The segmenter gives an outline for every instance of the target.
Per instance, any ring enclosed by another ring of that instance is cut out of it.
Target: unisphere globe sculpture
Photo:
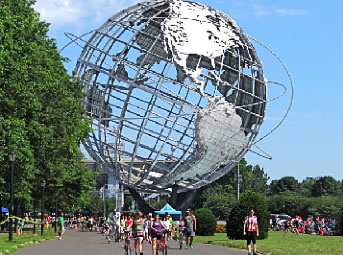
[[[199,188],[216,180],[231,170],[250,148],[254,141],[264,120],[266,104],[266,81],[261,63],[251,42],[231,17],[206,5],[180,0],[156,0],[138,4],[116,14],[92,34],[88,41],[84,41],[83,49],[74,71],[74,78],[84,84],[86,93],[85,104],[88,116],[92,118],[92,131],[84,144],[89,154],[124,184],[139,191],[152,192],[170,192],[173,184],[178,183],[180,192]]]

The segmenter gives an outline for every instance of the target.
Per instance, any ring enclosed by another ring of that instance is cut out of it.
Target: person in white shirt
[[[168,214],[166,214],[164,218],[164,219],[163,223],[166,228],[166,234],[165,232],[166,237],[165,235],[166,240],[170,240],[171,226],[171,222],[169,221]]]
[[[252,208],[249,212],[249,216],[247,216],[245,217],[244,226],[244,235],[245,235],[247,239],[247,243],[248,255],[251,255],[251,240],[253,243],[253,255],[257,255],[256,248],[257,250],[256,240],[259,235],[258,224],[257,218],[258,217],[254,216],[254,211]]]

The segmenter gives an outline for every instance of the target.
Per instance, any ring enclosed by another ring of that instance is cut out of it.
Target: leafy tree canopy
[[[8,172],[9,166],[8,154],[14,150],[17,155],[15,163],[16,195],[17,205],[25,204],[26,209],[31,203],[32,197],[40,195],[42,179],[44,180],[48,197],[63,197],[63,200],[72,203],[87,194],[94,182],[94,174],[88,172],[87,168],[81,163],[82,155],[78,147],[89,131],[89,122],[84,116],[84,111],[81,101],[83,97],[83,87],[80,83],[72,82],[63,65],[64,59],[59,54],[54,40],[48,37],[48,24],[39,20],[39,16],[32,7],[35,1],[27,0],[0,0],[0,144],[0,188],[2,193],[8,194],[8,185],[1,187],[1,182],[9,182]],[[48,205],[52,199],[47,199]]]
[[[288,191],[293,192],[297,192],[299,187],[299,185],[298,180],[291,176],[285,176],[287,177],[282,177],[282,178],[278,180],[274,180],[271,182],[270,189],[272,194],[277,194]]]
[[[336,196],[340,194],[340,186],[339,182],[334,179],[333,177],[329,176],[324,176],[326,177],[321,177],[313,184],[312,189],[312,196],[318,197],[319,196],[325,196],[332,195]]]

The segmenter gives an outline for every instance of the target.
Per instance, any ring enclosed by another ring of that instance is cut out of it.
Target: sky
[[[198,0],[233,17],[245,33],[257,39],[274,51],[284,62],[292,77],[294,88],[294,98],[292,107],[284,123],[277,130],[256,145],[272,156],[272,160],[265,159],[250,152],[245,156],[249,164],[262,166],[271,179],[278,179],[284,176],[293,176],[300,181],[311,176],[332,176],[339,180],[343,179],[343,168],[341,164],[343,137],[342,129],[343,125],[343,72],[342,67],[343,53],[342,49],[343,41],[342,27],[343,23],[343,1],[339,0],[235,0]],[[134,0],[38,0],[34,8],[41,14],[41,19],[51,23],[49,35],[55,39],[60,50],[69,40],[64,33],[69,32],[79,35],[95,29],[102,25],[107,19],[122,9],[130,6],[140,1]],[[277,125],[284,114],[290,101],[290,83],[281,65],[262,47],[256,45],[257,52],[263,63],[266,77],[270,81],[278,81],[288,86],[287,95],[278,100],[268,103],[265,121],[261,129],[260,137]],[[277,96],[282,90],[274,86],[270,85],[269,97]],[[62,55],[66,54],[70,58],[76,57],[63,50]],[[73,70],[70,63],[68,69]]]

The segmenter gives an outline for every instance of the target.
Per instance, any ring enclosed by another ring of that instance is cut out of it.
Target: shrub
[[[337,220],[338,225],[337,223],[337,229],[338,235],[339,235],[343,236],[343,212],[342,212],[338,215]]]
[[[204,236],[209,236],[214,235],[214,234],[216,231],[217,220],[216,218],[210,209],[206,208],[201,208],[194,211],[194,212],[197,222],[197,235]]]
[[[267,208],[268,208],[267,198],[263,195],[249,190],[242,193],[241,197],[238,203],[234,207],[231,212],[229,217],[229,221],[227,225],[227,234],[228,238],[233,239],[245,239],[243,232],[244,222],[245,216],[247,216],[250,209],[254,209],[255,215],[258,219],[259,239],[263,239],[267,238],[270,218],[270,213]]]

